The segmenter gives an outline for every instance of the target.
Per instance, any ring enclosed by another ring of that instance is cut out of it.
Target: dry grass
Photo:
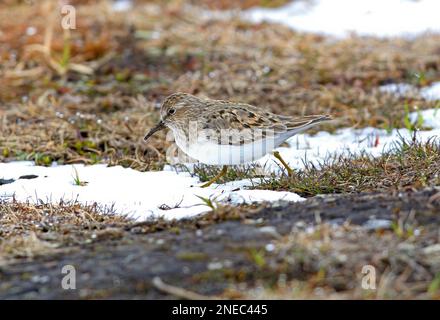
[[[129,239],[131,235],[155,233],[165,230],[174,230],[178,232],[179,228],[187,228],[196,229],[202,226],[206,226],[227,220],[241,220],[253,212],[255,206],[245,206],[241,208],[228,207],[220,205],[211,213],[194,220],[184,220],[180,221],[159,219],[150,220],[139,222],[114,214],[110,211],[103,213],[102,209],[95,205],[86,206],[76,203],[45,204],[37,205],[29,203],[9,202],[0,202],[0,264],[10,263],[17,259],[31,259],[44,255],[49,255],[101,241],[124,238]]]
[[[78,204],[38,205],[15,203],[2,203],[0,205],[0,264],[9,263],[15,259],[22,258],[30,259],[41,255],[52,254],[67,249],[72,246],[85,244],[102,239],[121,238],[121,232],[118,228],[124,227],[131,222],[123,217],[100,212],[96,206],[85,207]]]
[[[438,285],[439,270],[437,266],[439,255],[432,252],[437,248],[435,244],[425,247],[423,243],[430,243],[435,233],[434,228],[422,228],[422,235],[418,237],[410,236],[404,240],[392,231],[381,231],[373,232],[348,224],[341,226],[335,226],[324,223],[315,227],[312,232],[295,227],[290,234],[274,242],[274,252],[262,252],[264,264],[262,273],[277,272],[278,276],[274,284],[263,280],[260,285],[244,288],[243,287],[228,291],[231,296],[239,291],[240,298],[249,299],[415,299],[439,299]],[[361,284],[364,274],[362,270],[364,266],[375,267],[375,289],[364,289]],[[273,261],[277,261],[276,270]]]
[[[304,196],[313,196],[318,194],[339,193],[352,193],[377,191],[390,192],[399,191],[418,190],[428,187],[440,185],[440,145],[438,139],[434,138],[425,144],[415,141],[408,142],[403,140],[395,144],[393,149],[376,158],[369,155],[357,156],[340,156],[328,158],[321,166],[315,166],[309,162],[304,169],[295,171],[292,177],[285,175],[281,178],[274,178],[268,179],[257,187],[262,189],[283,190],[288,190]]]
[[[169,143],[164,141],[164,135],[159,135],[146,146],[139,140],[158,118],[156,107],[166,95],[176,91],[184,91],[213,98],[228,99],[252,103],[279,113],[294,115],[328,113],[339,119],[338,125],[324,128],[333,129],[339,126],[373,126],[387,128],[403,126],[404,104],[421,108],[433,107],[435,103],[424,101],[419,97],[398,98],[376,91],[377,86],[389,82],[408,82],[423,86],[440,78],[439,36],[427,35],[411,41],[398,39],[383,40],[355,37],[339,41],[331,41],[321,36],[296,33],[284,27],[265,24],[255,25],[235,19],[228,21],[202,19],[198,8],[188,9],[179,2],[142,4],[127,14],[111,14],[108,5],[99,1],[93,4],[78,6],[77,30],[72,31],[68,43],[56,22],[51,28],[48,2],[12,7],[1,14],[0,54],[1,68],[0,89],[1,146],[0,159],[32,159],[44,165],[53,161],[91,163],[105,161],[144,170],[158,168],[164,163],[164,152]],[[35,35],[25,35],[28,26],[36,27]],[[63,60],[66,45],[70,50],[70,56]],[[40,50],[45,41],[49,56]],[[100,19],[95,19],[93,12],[101,12]],[[64,60],[61,70],[55,63]]]
[[[0,205],[0,267],[4,270],[1,293],[14,292],[12,285],[28,285],[29,277],[58,274],[58,262],[67,260],[75,264],[87,261],[81,270],[97,276],[80,285],[89,289],[92,298],[94,290],[109,298],[114,294],[129,293],[133,295],[151,293],[151,287],[139,289],[132,284],[144,281],[145,271],[124,273],[124,290],[112,288],[101,289],[109,277],[120,273],[115,270],[127,270],[125,258],[130,257],[141,264],[152,263],[147,269],[152,269],[164,262],[158,270],[172,272],[174,281],[197,292],[208,286],[216,286],[220,298],[266,298],[291,299],[295,298],[340,299],[411,299],[439,298],[439,265],[438,226],[439,191],[432,190],[427,192],[407,192],[401,195],[387,196],[381,193],[365,194],[354,197],[349,195],[314,198],[309,201],[285,207],[256,206],[234,207],[221,207],[210,213],[190,220],[172,221],[159,220],[135,223],[116,216],[98,214],[95,207],[83,207],[76,205],[29,205],[13,203]],[[345,219],[349,216],[366,222],[373,212],[390,220],[392,227],[369,230]],[[377,281],[375,290],[362,289],[362,268],[365,264],[375,266]],[[176,266],[199,270],[188,274],[175,274]],[[345,224],[330,223],[331,217],[344,217]],[[220,264],[219,269],[200,268],[214,262]],[[47,284],[34,283],[35,288],[49,288]],[[59,282],[55,281],[53,289],[58,290]],[[8,279],[8,275],[14,276],[14,280]],[[236,239],[247,239],[243,243]],[[159,254],[163,259],[157,260]]]

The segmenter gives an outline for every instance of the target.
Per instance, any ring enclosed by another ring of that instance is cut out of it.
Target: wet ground
[[[426,297],[440,271],[440,249],[438,245],[440,213],[440,188],[396,194],[384,194],[376,193],[315,197],[301,203],[283,204],[272,207],[247,208],[236,212],[215,212],[195,220],[158,224],[153,228],[151,222],[100,230],[91,237],[90,243],[68,248],[61,251],[0,267],[0,299],[36,298],[40,299],[93,298],[179,298],[206,297],[237,298],[275,297],[282,293],[287,298],[319,296],[327,291],[336,297],[350,296],[379,297],[377,292],[369,295],[360,286],[361,266],[366,264],[375,266],[378,274],[393,275],[385,290],[392,297],[405,297],[406,293]],[[72,265],[76,271],[76,290],[62,289],[62,267]],[[318,243],[325,246],[316,250]],[[290,294],[286,296],[285,290],[292,290]]]

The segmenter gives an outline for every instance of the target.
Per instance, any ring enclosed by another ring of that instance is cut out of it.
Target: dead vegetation
[[[280,177],[268,179],[257,187],[263,189],[288,190],[307,197],[320,194],[337,193],[353,193],[377,191],[388,192],[417,190],[440,185],[440,145],[438,139],[434,138],[426,143],[407,141],[403,140],[395,145],[393,149],[379,157],[350,155],[342,155],[334,157],[330,157],[319,166],[308,163],[304,169],[296,171],[289,178],[286,174],[280,179]]]
[[[438,230],[440,201],[438,188],[392,194],[378,193],[349,194],[315,197],[301,203],[266,206],[232,208],[224,207],[195,219],[180,221],[154,221],[135,223],[116,217],[96,214],[93,207],[32,205],[12,204],[9,209],[1,208],[0,215],[2,238],[0,242],[0,297],[6,298],[202,298],[252,299],[257,298],[293,299],[297,298],[334,299],[434,299],[439,297],[440,252],[438,242]],[[66,264],[74,265],[78,271],[78,290],[63,290],[59,283],[60,270]],[[375,289],[362,288],[363,269],[366,265],[375,268]],[[385,225],[365,226],[373,220],[389,222]]]
[[[128,224],[130,220],[109,213],[104,215],[97,206],[82,206],[78,204],[67,203],[56,205],[40,205],[24,204],[16,202],[8,203],[1,201],[0,206],[0,265],[10,263],[16,259],[32,259],[42,255],[65,251],[70,247],[88,243],[94,240],[121,236],[120,231],[110,232]]]
[[[246,23],[236,18],[227,21],[220,19],[208,20],[197,7],[189,7],[173,1],[168,3],[141,3],[128,13],[112,13],[109,5],[102,1],[77,6],[77,29],[66,34],[49,10],[56,10],[49,1],[27,5],[10,6],[1,13],[0,79],[1,159],[32,159],[43,165],[53,161],[90,163],[104,161],[144,170],[158,168],[164,161],[163,153],[169,143],[160,135],[146,146],[139,139],[157,118],[157,108],[163,98],[172,92],[183,91],[213,98],[237,100],[265,107],[279,113],[292,115],[329,113],[339,120],[338,124],[323,128],[332,130],[339,126],[372,126],[384,128],[403,127],[404,106],[423,108],[434,107],[434,102],[425,101],[419,97],[399,98],[377,91],[379,85],[392,82],[409,82],[421,87],[440,78],[439,39],[437,35],[428,35],[412,40],[355,37],[335,42],[321,36],[296,33],[282,26]],[[94,12],[100,12],[99,19],[94,19]]]

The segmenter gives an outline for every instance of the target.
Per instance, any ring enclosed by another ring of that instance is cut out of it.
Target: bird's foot
[[[292,176],[294,172],[287,163],[288,162],[285,162],[278,151],[274,151],[273,154],[275,158],[279,160],[286,170],[288,174],[289,177]]]
[[[204,188],[208,187],[225,175],[227,172],[227,166],[223,166],[222,170],[214,177],[212,179],[200,186],[200,188]]]

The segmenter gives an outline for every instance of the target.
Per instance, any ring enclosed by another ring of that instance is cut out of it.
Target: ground
[[[56,220],[56,214],[33,218],[37,220],[34,235],[21,243],[15,238],[3,245],[3,249],[27,256],[32,262],[19,260],[0,269],[0,298],[176,298],[330,298],[438,298],[440,249],[438,243],[438,230],[440,202],[440,188],[421,191],[392,194],[372,193],[316,197],[302,203],[254,208],[219,208],[214,212],[195,220],[172,222],[124,223],[120,221],[96,222],[92,225],[73,226]],[[373,265],[377,268],[378,290],[364,290],[360,287],[363,265]],[[60,272],[65,265],[77,266],[77,290],[63,290],[60,284],[64,275]],[[367,228],[363,227],[372,218],[393,222],[387,226]],[[39,208],[30,208],[17,205],[14,209],[20,212]]]
[[[178,1],[156,2],[135,1],[135,9],[127,13],[113,13],[104,1],[71,1],[77,8],[77,29],[67,34],[60,28],[52,1],[43,1],[32,5],[18,1],[8,1],[0,9],[0,161],[33,160],[38,164],[65,163],[100,163],[117,164],[143,171],[161,169],[165,163],[165,151],[170,143],[163,132],[152,138],[149,144],[142,143],[143,134],[158,120],[158,107],[165,96],[178,90],[208,97],[246,102],[287,115],[330,113],[339,121],[319,128],[330,131],[349,126],[360,128],[370,126],[387,129],[409,127],[405,120],[409,110],[435,108],[437,103],[418,97],[401,97],[376,90],[381,84],[405,82],[421,88],[440,79],[440,35],[428,34],[408,39],[383,39],[355,36],[337,40],[323,36],[295,32],[281,25],[253,24],[236,18],[207,20],[201,8]],[[362,157],[339,158],[321,168],[309,167],[295,172],[293,177],[270,178],[261,188],[293,191],[310,198],[303,202],[219,207],[213,212],[193,220],[179,221],[157,220],[139,224],[121,217],[100,214],[94,206],[85,207],[74,204],[44,205],[0,203],[0,298],[173,298],[177,297],[256,298],[438,298],[440,293],[439,227],[440,195],[438,140],[423,144],[408,140],[393,151],[377,159]],[[66,263],[77,267],[78,290],[63,290],[61,269]],[[361,289],[364,265],[374,265],[378,281],[376,290]],[[227,180],[252,177],[256,172],[239,168],[230,171]],[[217,169],[201,166],[196,171],[204,181],[215,174]],[[372,217],[386,223],[368,227]],[[255,3],[248,1],[242,5],[248,7]],[[204,1],[211,8],[212,2]]]

